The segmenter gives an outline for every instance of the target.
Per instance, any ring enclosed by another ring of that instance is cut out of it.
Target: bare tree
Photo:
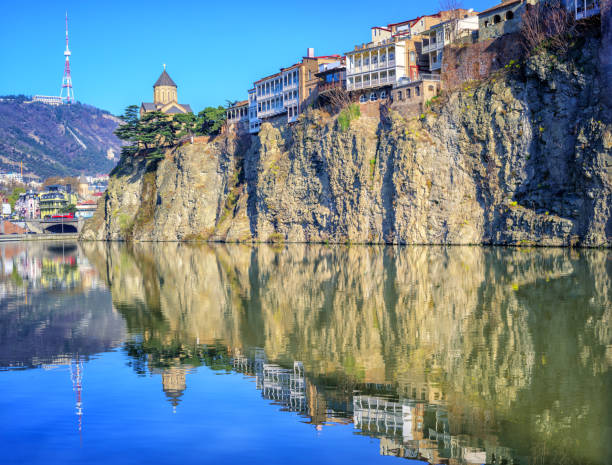
[[[450,41],[453,42],[456,40],[459,32],[459,20],[462,19],[463,5],[461,0],[439,0],[439,5],[441,12],[446,13],[443,15],[443,19],[450,22]]]
[[[547,0],[541,1],[534,5],[528,5],[523,15],[522,21],[521,32],[524,46],[528,54],[545,42],[554,48],[563,53],[567,51],[570,43],[569,37],[575,32],[575,18],[563,5],[560,0]]]
[[[320,95],[320,99],[324,99],[329,106],[332,112],[335,113],[340,111],[351,103],[351,99],[348,91],[340,87],[335,87],[326,91]]]

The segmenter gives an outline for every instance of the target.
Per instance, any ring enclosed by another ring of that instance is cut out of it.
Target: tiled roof
[[[479,13],[479,16],[485,14],[492,12],[498,9],[503,8],[509,7],[515,4],[520,3],[523,1],[521,0],[504,0],[504,1],[498,4]]]
[[[155,82],[154,87],[161,86],[170,86],[177,87],[177,86],[167,73],[165,69],[164,69],[157,81]]]
[[[151,102],[143,102],[141,105],[144,110],[148,112],[149,111],[155,111],[157,108],[155,104]]]

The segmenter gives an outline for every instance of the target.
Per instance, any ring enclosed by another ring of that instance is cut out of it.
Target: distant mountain
[[[52,106],[32,101],[26,96],[0,97],[0,172],[19,172],[19,162],[23,162],[23,172],[41,177],[104,173],[110,172],[119,158],[121,142],[112,134],[120,120],[109,113],[91,106],[78,103],[70,105]]]

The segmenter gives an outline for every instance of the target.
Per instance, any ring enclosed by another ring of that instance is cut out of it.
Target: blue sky
[[[345,52],[370,39],[370,26],[387,24],[439,11],[439,1],[376,2],[359,0],[347,2],[322,1],[298,2],[286,0],[282,2],[224,1],[149,1],[123,0],[94,1],[20,0],[11,4],[0,17],[0,61],[3,71],[0,75],[0,95],[20,93],[58,95],[63,72],[64,14],[68,9],[72,58],[71,65],[74,89],[77,100],[120,114],[127,105],[152,100],[152,86],[166,62],[168,71],[178,85],[179,99],[197,111],[208,105],[224,104],[226,100],[246,99],[246,91],[255,80],[297,62],[306,52],[307,47],[314,47],[317,56]],[[494,0],[463,0],[463,7],[482,10],[498,2]]]

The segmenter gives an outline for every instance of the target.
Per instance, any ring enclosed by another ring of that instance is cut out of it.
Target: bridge
[[[30,220],[26,220],[25,222],[28,229],[38,234],[51,234],[74,233],[79,233],[82,228],[84,220],[75,218],[73,219],[52,219]]]

